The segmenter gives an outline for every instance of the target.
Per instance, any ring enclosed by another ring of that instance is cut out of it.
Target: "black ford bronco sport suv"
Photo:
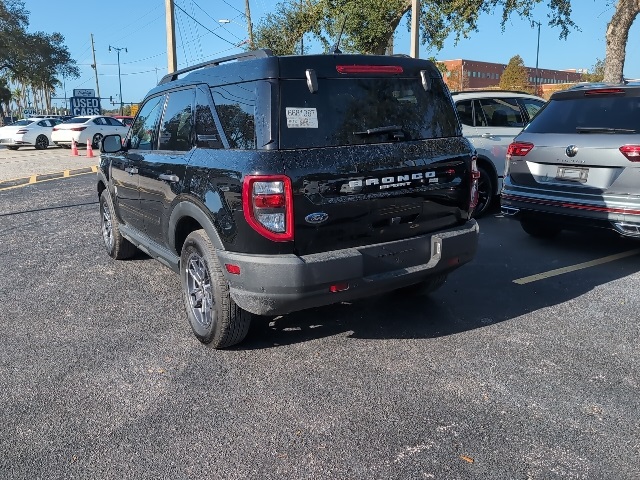
[[[145,97],[126,139],[114,134],[103,139],[97,189],[99,197],[102,231],[108,255],[119,260],[132,256],[137,247],[180,274],[188,319],[197,339],[221,349],[244,340],[252,315],[275,315],[365,297],[417,284],[426,292],[442,285],[448,273],[474,258],[480,229],[472,216],[477,197],[477,173],[473,146],[463,137],[450,94],[433,62],[401,56],[342,55],[274,56],[267,50],[258,50],[201,64],[166,75]]]

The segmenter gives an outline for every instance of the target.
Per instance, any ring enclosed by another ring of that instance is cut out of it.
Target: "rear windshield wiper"
[[[632,129],[611,128],[601,127],[576,127],[576,132],[579,133],[636,133],[636,130]]]
[[[402,127],[397,125],[393,125],[389,126],[385,126],[374,128],[368,129],[363,131],[353,132],[354,135],[372,135],[391,132],[402,131]]]

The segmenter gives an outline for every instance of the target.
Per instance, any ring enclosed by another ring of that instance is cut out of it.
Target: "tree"
[[[623,76],[629,30],[631,26],[640,12],[640,0],[618,0],[616,5],[614,14],[607,26],[606,35],[606,49],[604,67],[604,82],[619,82],[623,81]]]
[[[411,0],[305,0],[284,0],[277,5],[275,14],[267,17],[256,27],[257,47],[270,48],[276,52],[295,53],[291,49],[292,41],[284,42],[284,38],[292,37],[299,40],[305,32],[313,34],[328,50],[343,29],[341,51],[383,54],[399,23],[411,9]],[[455,42],[477,30],[477,22],[481,14],[494,12],[501,9],[501,23],[503,28],[512,14],[532,20],[532,12],[535,6],[546,1],[550,10],[549,25],[560,28],[560,38],[566,38],[572,28],[577,28],[570,17],[571,11],[570,0],[422,0],[420,18],[420,42],[439,51],[450,34],[454,34]],[[303,9],[308,15],[301,15]],[[280,49],[283,44],[286,48]]]
[[[589,73],[582,74],[582,80],[588,82],[602,82],[604,78],[604,60],[597,59],[595,64],[592,69]]]
[[[500,78],[499,87],[504,90],[517,90],[532,93],[532,89],[528,80],[528,73],[523,60],[519,55],[516,55],[511,58]]]

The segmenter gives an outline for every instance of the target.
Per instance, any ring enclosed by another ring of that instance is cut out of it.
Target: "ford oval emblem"
[[[317,213],[312,213],[308,215],[305,217],[305,221],[308,223],[316,225],[320,224],[328,220],[329,216],[327,213],[323,212],[315,212]]]
[[[568,147],[567,145],[565,152],[568,157],[573,157],[577,154],[578,150],[578,147],[575,145],[569,145]]]

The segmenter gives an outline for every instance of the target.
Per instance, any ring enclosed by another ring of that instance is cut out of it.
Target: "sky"
[[[112,108],[109,97],[119,104],[120,78],[124,103],[139,102],[167,71],[165,0],[88,2],[84,0],[59,0],[52,9],[45,0],[24,0],[30,15],[29,31],[60,32],[65,38],[65,42],[80,71],[80,78],[66,79],[55,95],[54,105],[62,106],[65,97],[71,97],[74,89],[97,89],[90,41],[93,36],[102,108]],[[247,39],[245,0],[175,0],[176,45],[179,68],[244,51],[237,45]],[[592,69],[598,59],[604,59],[606,26],[615,11],[606,0],[573,0],[572,18],[581,30],[572,30],[566,40],[559,40],[560,29],[548,26],[546,1],[534,10],[534,20],[541,22],[538,67],[548,69]],[[421,44],[418,55],[423,58],[434,57],[439,60],[463,59],[507,64],[513,56],[520,55],[526,66],[535,67],[538,43],[537,28],[519,17],[511,16],[502,32],[500,25],[501,9],[490,15],[482,15],[478,23],[478,31],[455,44],[453,37],[447,40],[442,51],[430,50]],[[634,24],[629,33],[624,75],[630,78],[640,78],[640,49],[634,47],[640,39],[640,26]],[[395,53],[410,53],[410,39],[407,23],[404,19],[397,29],[394,44]],[[273,0],[250,0],[251,17],[254,25],[278,3]],[[320,45],[308,38],[304,46],[311,46],[311,53],[323,53]],[[118,53],[113,47],[127,50],[120,50],[120,77],[118,73]]]

